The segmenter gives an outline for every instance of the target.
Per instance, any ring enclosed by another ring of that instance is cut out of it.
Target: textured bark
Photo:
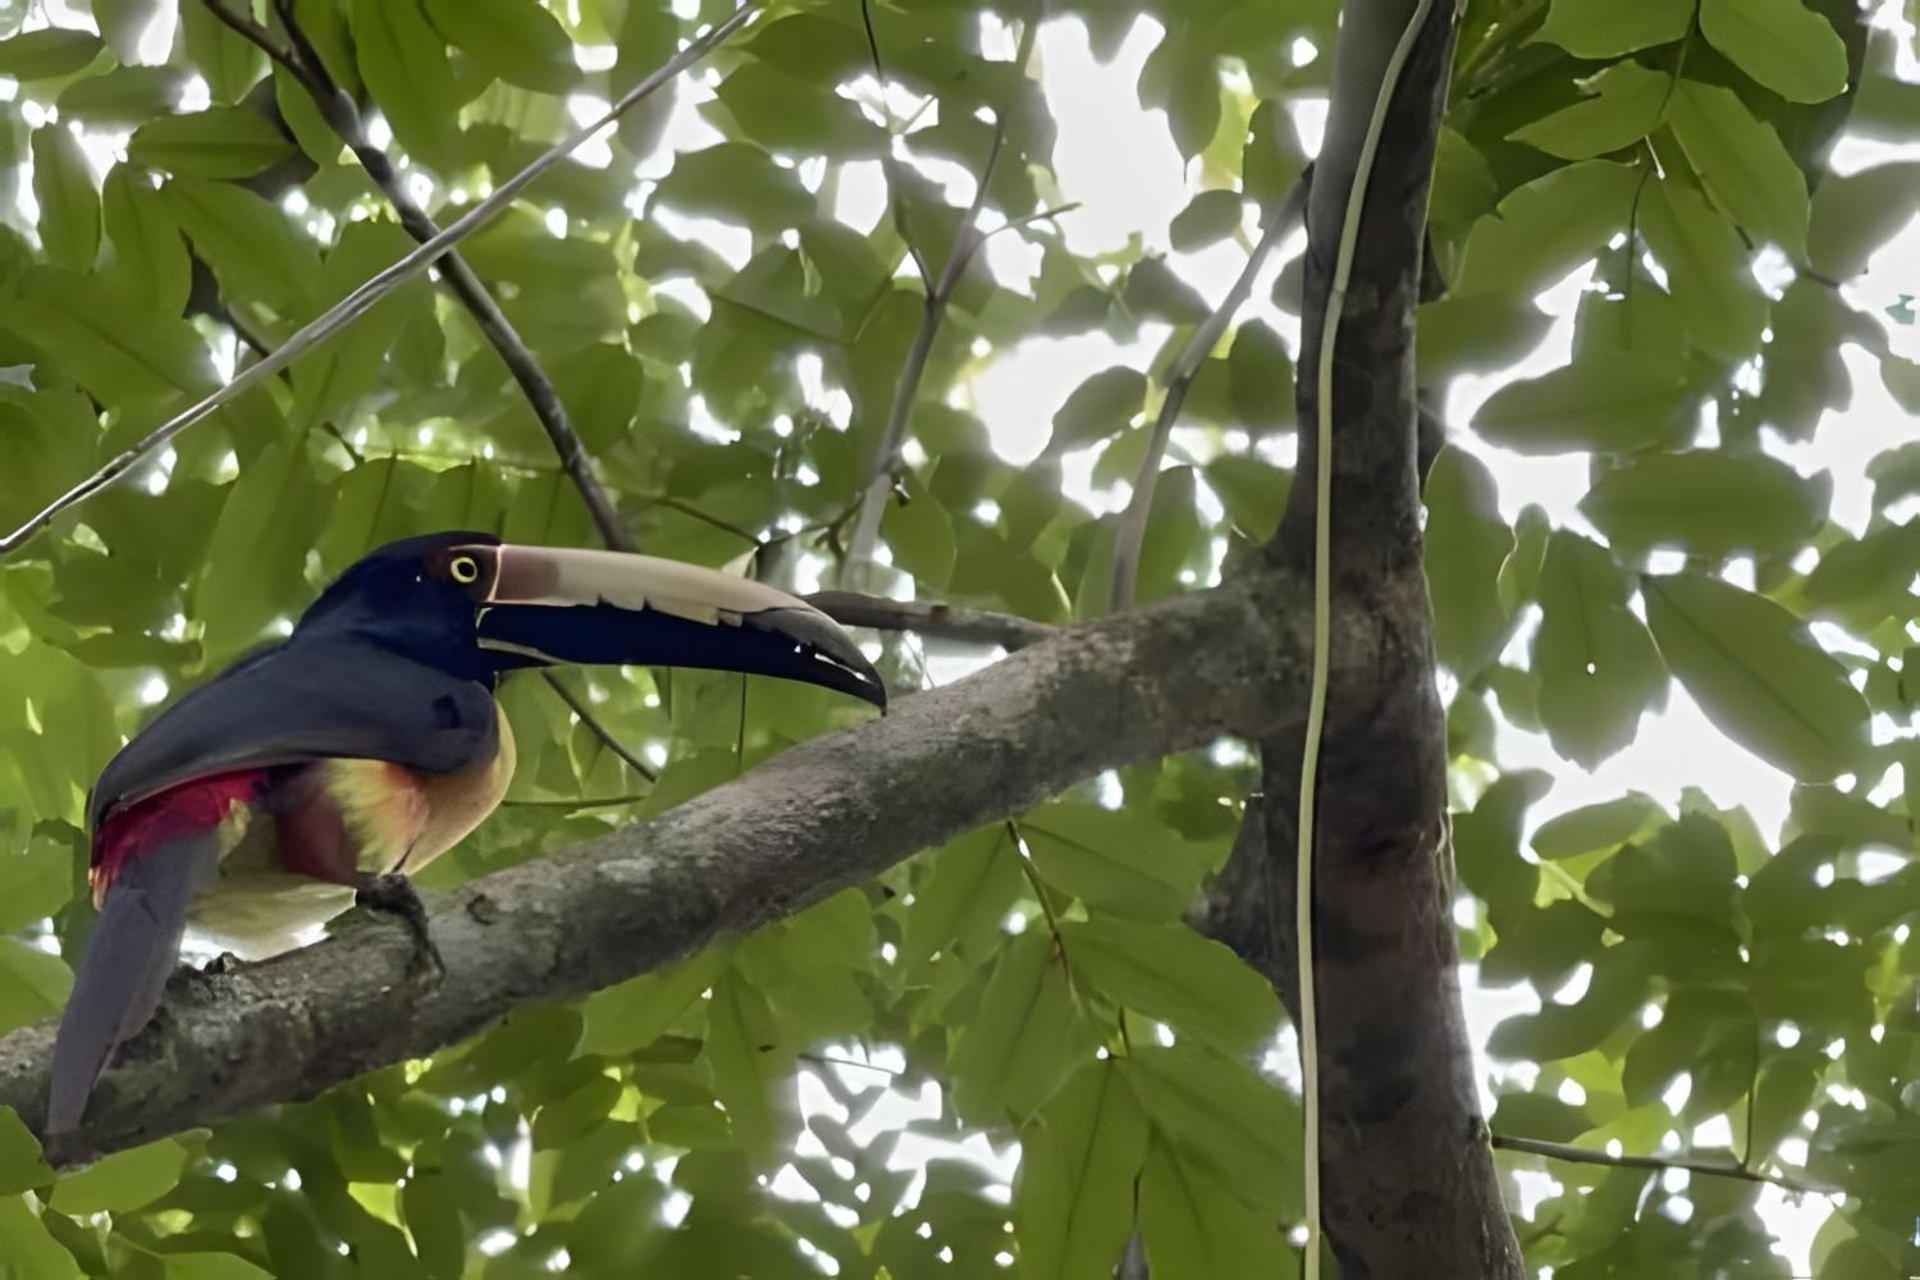
[[[155,1024],[133,1040],[99,1087],[84,1123],[52,1157],[67,1164],[276,1102],[310,1097],[355,1075],[450,1045],[483,1029],[521,1002],[575,996],[663,966],[723,933],[752,929],[965,830],[1031,804],[1099,771],[1232,736],[1297,733],[1305,696],[1304,584],[1274,568],[1215,589],[1060,633],[948,687],[902,700],[892,715],[806,743],[648,823],[476,880],[450,896],[429,898],[431,931],[448,971],[438,982],[412,971],[412,936],[391,918],[352,922],[340,937],[257,966],[176,981]],[[0,1098],[38,1132],[43,1119],[51,1025],[0,1038]],[[1367,619],[1341,615],[1336,684],[1354,704],[1369,696],[1346,685],[1376,678]]]
[[[1453,45],[1452,4],[1437,0],[1400,78],[1368,183],[1363,219],[1335,348],[1332,583],[1338,611],[1368,623],[1364,655],[1376,678],[1332,688],[1321,754],[1315,871],[1316,971],[1322,1071],[1324,1226],[1347,1279],[1417,1275],[1460,1280],[1521,1276],[1521,1258],[1505,1214],[1475,1087],[1457,980],[1446,808],[1445,723],[1435,684],[1429,608],[1420,558],[1420,449],[1413,348],[1430,170]],[[1370,0],[1345,7],[1328,131],[1312,192],[1298,402],[1300,472],[1270,556],[1297,573],[1312,561],[1317,363],[1335,250],[1360,146],[1389,54],[1414,12],[1413,0]],[[1284,731],[1262,739],[1265,803],[1251,806],[1229,883],[1215,899],[1217,929],[1271,977],[1291,1009],[1298,1004],[1293,918],[1301,736]],[[1359,660],[1341,633],[1331,649],[1336,665]]]

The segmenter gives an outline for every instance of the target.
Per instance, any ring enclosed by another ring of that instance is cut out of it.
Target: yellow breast
[[[429,773],[382,761],[343,759],[326,762],[324,789],[339,809],[362,870],[379,873],[396,872],[415,873],[464,838],[498,806],[511,781],[517,757],[512,731],[504,713],[497,708],[499,748],[492,758],[450,773]]]

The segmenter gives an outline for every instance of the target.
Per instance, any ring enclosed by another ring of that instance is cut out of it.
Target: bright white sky
[[[1039,66],[1059,130],[1055,161],[1060,190],[1080,206],[1058,222],[1075,252],[1111,251],[1136,235],[1149,249],[1168,252],[1168,223],[1193,194],[1161,113],[1140,110],[1135,88],[1141,64],[1161,34],[1153,23],[1142,21],[1109,64],[1096,63],[1077,20],[1049,22],[1039,38]],[[1503,765],[1543,767],[1558,780],[1534,821],[1637,788],[1674,807],[1683,786],[1701,786],[1718,804],[1745,806],[1768,835],[1777,833],[1786,812],[1791,780],[1720,736],[1677,686],[1664,713],[1644,720],[1637,742],[1589,775],[1557,758],[1542,737],[1504,728],[1498,744]],[[987,422],[995,448],[1013,463],[1029,461],[1044,447],[1054,411],[1086,376],[1118,362],[1145,368],[1167,332],[1150,324],[1136,341],[1123,347],[1100,335],[1034,339],[993,359],[965,391],[966,402]],[[1508,377],[1543,372],[1568,360],[1574,306],[1590,275],[1583,269],[1538,299],[1555,321],[1540,347],[1506,374],[1458,380],[1445,401],[1452,439],[1486,460],[1500,483],[1503,511],[1510,517],[1529,502],[1541,504],[1557,522],[1592,532],[1575,507],[1587,487],[1585,458],[1528,459],[1467,439],[1463,429],[1477,405]],[[1827,469],[1834,478],[1834,519],[1857,533],[1869,516],[1865,461],[1916,430],[1883,389],[1872,359],[1852,347],[1845,353],[1855,395],[1847,413],[1828,413],[1812,443],[1796,446],[1770,440],[1768,447],[1806,473]],[[1846,294],[1869,316],[1919,288],[1919,219],[1882,250]],[[866,1089],[873,1107],[855,1128],[862,1138],[938,1110],[937,1090],[913,1098],[889,1089],[882,1073],[835,1069],[849,1088]],[[1823,1200],[1795,1207],[1770,1187],[1762,1201],[1798,1273],[1809,1271],[1808,1246],[1828,1208]],[[1170,255],[1178,274],[1212,302],[1222,296],[1244,262],[1244,250],[1227,240],[1195,255]],[[885,212],[878,164],[866,164],[843,180],[836,213],[855,226],[871,228]],[[712,95],[710,70],[683,92],[666,143],[673,152],[694,149],[720,139],[692,108]],[[1491,991],[1470,987],[1467,1010],[1477,1044],[1502,1017],[1536,1006],[1531,990]],[[1243,317],[1260,316],[1295,344],[1299,325],[1269,302],[1272,280],[1303,243],[1296,234],[1257,279]],[[987,260],[1001,280],[1015,286],[1033,272],[1039,255],[1014,234],[990,240]],[[1067,492],[1096,510],[1115,510],[1125,502],[1125,486],[1094,492],[1089,455],[1068,461]],[[1835,153],[1836,166],[1849,171],[1893,158],[1892,148],[1847,142]],[[995,1149],[978,1137],[966,1144],[966,1154],[1010,1179],[1018,1146]],[[698,233],[739,264],[750,249],[744,232],[702,223]],[[1305,103],[1294,114],[1308,152],[1317,148],[1325,104]],[[98,172],[123,155],[124,133],[87,137]],[[958,165],[931,167],[956,202],[970,197],[974,178]],[[897,1163],[915,1165],[949,1148],[909,1136],[898,1147]],[[1920,328],[1886,324],[1895,351],[1920,359]],[[841,1112],[823,1088],[803,1077],[803,1100],[809,1111]],[[1291,1033],[1268,1061],[1283,1076],[1295,1079]],[[92,25],[60,0],[49,0],[50,19],[64,26]],[[814,1193],[788,1168],[773,1184],[780,1191],[811,1200]],[[942,680],[978,662],[941,655],[934,672]],[[168,45],[167,14],[145,42],[158,57]],[[1001,57],[1013,56],[1011,33],[994,29],[988,46]],[[1899,0],[1886,0],[1880,24],[1902,29]],[[605,104],[581,97],[571,104],[583,122]],[[897,1052],[876,1048],[872,1061],[885,1068],[902,1066]],[[588,164],[606,165],[611,154],[600,144],[581,154]],[[642,177],[655,177],[667,167],[665,154],[642,166]],[[1529,1180],[1528,1192],[1546,1194],[1553,1181],[1544,1175]],[[1261,447],[1290,462],[1291,440]],[[918,104],[898,98],[889,104],[902,119]],[[1900,74],[1920,80],[1909,47]],[[604,65],[603,51],[584,51],[583,65]],[[1784,280],[1763,264],[1762,281],[1777,287]],[[1728,1135],[1701,1132],[1698,1141],[1726,1142]],[[19,185],[32,221],[30,183]],[[1822,628],[1823,642],[1840,643],[1837,632]],[[11,83],[0,85],[0,100],[13,98]]]

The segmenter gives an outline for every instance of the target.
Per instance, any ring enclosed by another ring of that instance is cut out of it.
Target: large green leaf
[[[137,300],[163,313],[177,313],[185,307],[191,283],[191,265],[188,252],[165,198],[149,183],[143,173],[121,163],[108,173],[103,186],[103,212],[108,244],[108,268]]]
[[[1146,1157],[1148,1122],[1121,1063],[1109,1060],[1084,1066],[1024,1133],[1022,1160],[1015,1187],[1013,1210],[1024,1272],[1064,1280],[1108,1280],[1132,1228],[1134,1181]]]
[[[1705,575],[1682,574],[1643,578],[1649,622],[1668,665],[1716,727],[1769,762],[1802,781],[1825,782],[1855,767],[1867,742],[1868,711],[1864,700],[1848,681],[1845,668],[1817,645],[1787,610],[1768,599]]]
[[[1214,1175],[1156,1133],[1149,1145],[1139,1187],[1139,1227],[1152,1275],[1165,1280],[1261,1280],[1284,1273],[1289,1265],[1287,1247],[1273,1218],[1248,1209]]]
[[[400,145],[411,155],[436,168],[448,168],[453,163],[458,142],[458,98],[443,39],[421,13],[418,0],[352,0],[349,20],[359,71]]]
[[[101,202],[86,155],[76,134],[64,125],[52,124],[34,131],[31,147],[34,164],[34,193],[39,206],[39,226],[43,246],[52,263],[77,271],[91,270],[100,242]]]
[[[1594,96],[1523,126],[1508,136],[1513,140],[1527,143],[1551,155],[1570,160],[1588,159],[1623,149],[1641,140],[1660,123],[1672,77],[1649,70],[1629,58],[1608,68],[1586,83]]]
[[[425,0],[426,14],[451,44],[470,55],[491,73],[521,87],[548,93],[567,93],[579,83],[581,73],[573,58],[573,44],[555,18],[535,0]]]
[[[1223,945],[1202,937],[1183,924],[1141,925],[1098,917],[1082,922],[1064,922],[1060,927],[1063,944],[1075,977],[1126,1008],[1170,1024],[1180,1034],[1191,1034],[1229,1053],[1250,1053],[1274,1034],[1281,1012],[1272,986]]]
[[[50,26],[14,35],[0,41],[0,74],[25,82],[64,77],[80,71],[95,59],[104,47],[101,40],[90,32],[71,28]]]
[[[1432,600],[1435,646],[1440,661],[1462,678],[1470,679],[1497,657],[1508,633],[1510,612],[1501,600],[1497,578],[1514,545],[1513,532],[1500,517],[1494,479],[1484,464],[1463,449],[1444,448],[1434,462],[1423,487],[1428,514],[1423,545],[1424,563]]]
[[[1128,1079],[1161,1140],[1173,1145],[1190,1164],[1205,1170],[1249,1208],[1271,1219],[1297,1219],[1300,1197],[1300,1117],[1296,1101],[1237,1058],[1220,1053],[1183,1038],[1170,1047],[1137,1044],[1127,1062]]]
[[[1499,388],[1474,414],[1472,429],[1492,443],[1524,453],[1623,452],[1672,439],[1691,398],[1685,377],[1677,362],[1614,351],[1592,351],[1564,367],[1530,379],[1516,379]]]
[[[1019,826],[1042,878],[1096,907],[1133,920],[1156,922],[1173,919],[1185,909],[1203,870],[1199,854],[1157,823],[1144,822],[1139,815],[1107,810],[1081,802],[1060,802],[1030,813]]]
[[[1695,555],[1717,558],[1741,552],[1769,555],[1790,553],[1806,543],[1825,517],[1832,479],[1824,473],[1805,479],[1789,465],[1764,454],[1702,449],[1636,457],[1601,475],[1581,504],[1581,509],[1615,545],[1636,550],[1674,544]]]
[[[1701,34],[1734,63],[1765,87],[1793,102],[1820,102],[1844,92],[1849,77],[1846,46],[1826,18],[1808,9],[1802,0],[1701,0],[1699,19]]]
[[[1605,549],[1567,530],[1558,530],[1549,539],[1538,585],[1542,619],[1532,645],[1532,669],[1539,680],[1538,714],[1558,753],[1590,769],[1632,742],[1642,713],[1661,704],[1667,675],[1647,629],[1628,607],[1629,582]]]
[[[1125,366],[1115,366],[1092,374],[1071,392],[1053,418],[1051,435],[1047,447],[1050,454],[1067,451],[1110,438],[1135,421],[1141,412],[1147,389],[1147,378],[1139,370]]]
[[[216,179],[248,178],[294,154],[294,146],[266,116],[246,107],[221,107],[187,115],[162,117],[139,126],[128,143],[127,158],[135,164],[167,170],[177,175]]]
[[[1676,41],[1686,34],[1693,17],[1693,0],[1646,0],[1624,7],[1608,0],[1553,0],[1538,38],[1555,43],[1577,57],[1593,59],[1615,57],[1639,49]]]
[[[1774,241],[1794,257],[1804,256],[1810,212],[1806,179],[1772,126],[1757,119],[1733,90],[1682,77],[1669,104],[1667,117],[1688,159],[1713,198],[1729,216],[1757,238]]]
[[[955,1104],[963,1114],[987,1123],[1030,1114],[1040,1107],[1073,1068],[1091,1055],[1093,1038],[1074,1001],[1067,965],[1044,930],[1034,929],[1014,940],[1002,953],[980,998],[980,1007],[955,1044],[951,1063]]]
[[[1768,300],[1751,275],[1750,254],[1733,224],[1693,191],[1673,182],[1651,183],[1641,205],[1640,226],[1650,248],[1668,273],[1672,298],[1685,321],[1687,337],[1713,355],[1728,359],[1745,358],[1757,348],[1768,317]]]

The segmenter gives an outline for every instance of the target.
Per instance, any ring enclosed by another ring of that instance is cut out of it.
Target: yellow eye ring
[[[476,582],[480,575],[480,565],[474,557],[464,555],[453,558],[449,565],[449,574],[456,583],[463,585],[470,585]]]

